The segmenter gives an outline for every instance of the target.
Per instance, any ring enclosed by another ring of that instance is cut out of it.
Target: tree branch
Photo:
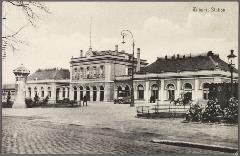
[[[25,25],[20,28],[14,33],[12,35],[2,36],[2,39],[11,38],[9,37],[14,37],[23,29],[28,25]]]

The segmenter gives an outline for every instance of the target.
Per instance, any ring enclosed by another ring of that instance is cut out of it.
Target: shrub
[[[70,99],[69,104],[73,107],[76,102],[77,101],[71,100]]]
[[[2,102],[2,108],[12,108],[13,102],[11,101],[9,102]]]
[[[235,98],[230,98],[229,102],[227,106],[224,110],[224,118],[226,122],[231,123],[237,123],[238,121],[238,100]]]
[[[62,101],[62,103],[66,104],[70,102],[69,98],[64,98]]]
[[[200,107],[198,103],[196,104],[194,104],[190,106],[189,111],[187,116],[187,120],[190,121],[201,121],[202,117],[202,112],[203,108]]]
[[[217,100],[209,100],[205,109],[202,115],[202,121],[205,122],[220,122],[220,121],[223,116],[223,111],[220,106]]]
[[[33,106],[33,102],[31,98],[27,98],[26,97],[25,102],[27,108],[32,108]]]
[[[41,105],[46,105],[48,103],[49,97],[47,97],[49,96],[45,97],[42,101]]]

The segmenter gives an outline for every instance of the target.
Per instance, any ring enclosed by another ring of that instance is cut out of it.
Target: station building
[[[132,54],[127,53],[124,51],[119,51],[117,44],[114,50],[98,51],[94,51],[90,48],[84,55],[81,49],[79,57],[72,57],[70,61],[70,70],[66,69],[52,68],[54,69],[40,69],[28,76],[27,78],[25,90],[26,98],[30,98],[34,99],[35,93],[42,99],[49,97],[49,103],[56,103],[56,101],[66,98],[78,101],[83,100],[83,96],[87,95],[89,101],[112,101],[118,98],[120,91],[131,92]],[[192,100],[207,100],[209,91],[208,84],[213,83],[217,83],[230,82],[230,73],[228,64],[211,51],[209,52],[197,55],[182,55],[166,56],[158,59],[149,66],[146,60],[140,59],[140,50],[138,47],[137,52],[137,58],[134,58],[134,97],[136,102],[141,102],[148,103],[151,97],[158,99],[163,103],[167,103],[171,100],[179,98],[183,94],[187,92],[191,93]],[[14,99],[14,84],[3,87],[2,100],[6,99],[7,93],[10,91],[12,95],[11,98]],[[238,78],[238,71],[234,67],[233,80],[236,82]]]
[[[181,55],[166,56],[162,58],[157,58],[157,60],[151,64],[143,68],[135,74],[134,79],[134,98],[138,101],[143,101],[147,103],[149,102],[151,96],[156,99],[160,100],[162,104],[167,102],[167,104],[171,100],[179,98],[185,93],[189,92],[191,95],[193,101],[203,100],[207,100],[209,91],[208,84],[213,83],[217,83],[230,82],[230,69],[227,63],[220,59],[218,55],[215,54],[212,51],[194,56],[190,54],[189,56],[184,55],[180,56]],[[115,98],[117,98],[120,91],[126,89],[131,91],[131,77],[126,75],[117,76],[115,80]],[[233,80],[236,82],[238,78],[238,71],[234,67]]]
[[[41,100],[47,97],[48,95],[49,99],[49,103],[56,103],[56,101],[61,100],[65,98],[69,98],[69,89],[70,91],[69,85],[70,79],[69,81],[70,73],[68,69],[55,68],[51,68],[53,69],[40,69],[35,72],[27,77],[27,80],[25,90],[26,94],[26,98],[29,98],[34,99],[34,96],[37,94],[40,99]]]
[[[84,95],[87,95],[89,101],[113,101],[114,97],[114,81],[117,76],[126,75],[131,75],[132,69],[132,54],[129,54],[124,51],[119,51],[117,44],[115,50],[99,51],[94,51],[90,48],[83,56],[83,51],[80,51],[80,57],[75,58],[71,58],[70,65],[70,99],[80,101],[78,100],[83,100]],[[140,59],[140,47],[137,50],[137,58],[134,58],[134,70],[135,72],[140,70],[140,68],[144,67],[148,64],[146,60]]]

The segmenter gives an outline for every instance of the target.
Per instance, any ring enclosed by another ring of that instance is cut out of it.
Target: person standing
[[[84,105],[85,103],[87,107],[87,95],[85,94],[83,98],[83,107]]]

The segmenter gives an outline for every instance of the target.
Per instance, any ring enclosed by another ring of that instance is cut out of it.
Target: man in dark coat
[[[87,107],[87,99],[88,101],[86,93],[83,98],[83,107],[85,102],[86,104]]]

